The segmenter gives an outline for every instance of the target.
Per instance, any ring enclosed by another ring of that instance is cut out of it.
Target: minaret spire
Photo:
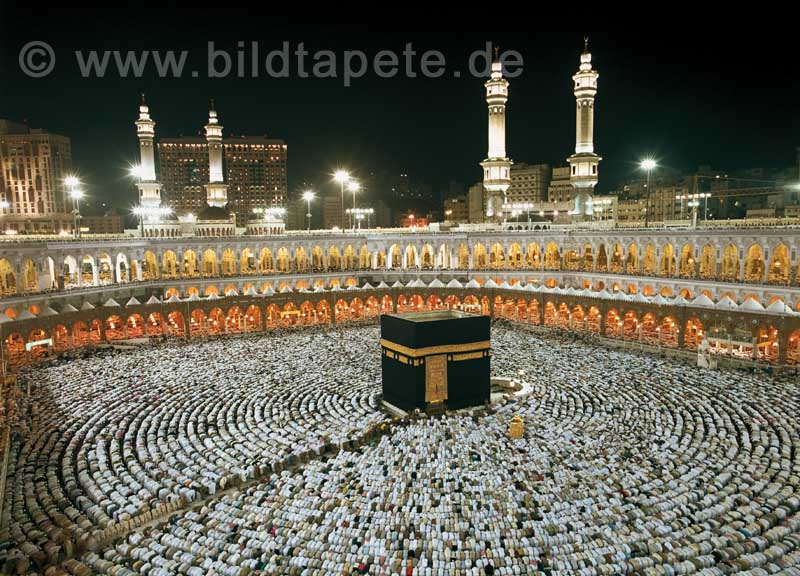
[[[224,179],[222,159],[222,135],[223,127],[219,122],[214,106],[214,101],[211,97],[208,122],[205,128],[206,139],[208,144],[209,158],[209,182],[206,187],[207,193],[207,201],[208,205],[222,208],[228,203],[227,192],[228,185],[224,183]]]
[[[573,77],[576,102],[576,138],[575,153],[567,159],[571,167],[570,181],[575,191],[575,213],[580,216],[584,216],[593,214],[592,203],[593,190],[598,181],[598,164],[603,159],[594,152],[593,134],[594,126],[594,102],[597,89],[598,72],[592,68],[592,59],[591,54],[588,50],[588,35],[584,39],[584,51],[581,55],[579,69]]]
[[[140,163],[137,175],[138,179],[137,186],[139,193],[139,207],[146,210],[148,221],[153,222],[158,220],[157,210],[161,204],[161,185],[156,179],[154,156],[154,147],[155,123],[150,116],[149,108],[142,93],[142,99],[139,108],[139,117],[135,123],[140,146]]]
[[[501,218],[502,213],[502,207],[505,202],[505,194],[511,183],[510,174],[511,160],[506,156],[505,137],[505,110],[508,97],[508,89],[509,83],[503,76],[503,67],[499,57],[499,49],[495,47],[495,59],[492,64],[490,78],[485,82],[486,96],[488,111],[488,152],[487,157],[481,164],[483,171],[483,186],[487,196],[487,217]]]

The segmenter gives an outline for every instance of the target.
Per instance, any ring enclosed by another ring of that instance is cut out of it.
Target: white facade
[[[487,194],[487,217],[501,218],[502,206],[505,202],[505,194],[511,184],[511,160],[506,157],[505,136],[505,109],[508,96],[508,81],[502,76],[502,65],[500,61],[494,61],[492,65],[491,77],[485,83],[488,112],[488,156],[481,164],[483,171],[483,186]]]
[[[592,68],[591,55],[588,50],[588,39],[586,39],[584,51],[581,55],[581,63],[578,71],[573,77],[576,102],[576,138],[575,153],[567,159],[571,167],[570,180],[575,190],[575,207],[574,211],[577,216],[586,216],[592,214],[592,196],[594,188],[598,181],[598,164],[603,159],[594,152],[593,136],[594,122],[594,101],[597,89],[598,72]]]

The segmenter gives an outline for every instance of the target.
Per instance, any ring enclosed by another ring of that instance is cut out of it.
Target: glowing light
[[[350,175],[348,171],[340,169],[334,173],[334,180],[340,184],[344,184],[350,180]]]
[[[640,161],[640,168],[646,172],[650,172],[658,166],[656,160],[652,158],[648,157]]]
[[[73,175],[70,175],[64,178],[64,182],[67,186],[72,188],[76,187],[80,185],[80,181],[77,177]]]
[[[142,180],[144,173],[143,167],[139,164],[134,164],[129,169],[129,174],[130,176],[139,180]]]
[[[347,186],[348,191],[354,193],[358,192],[361,188],[361,185],[356,181],[349,181],[349,182]]]
[[[308,190],[304,192],[303,191],[302,198],[303,200],[309,202],[314,199],[316,195],[313,191],[309,190]]]

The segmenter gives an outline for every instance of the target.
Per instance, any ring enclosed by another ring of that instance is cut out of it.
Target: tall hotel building
[[[228,184],[228,209],[236,215],[237,226],[244,226],[253,216],[253,209],[285,205],[287,191],[287,146],[283,140],[252,136],[223,138],[224,181]],[[163,202],[181,216],[191,213],[197,215],[206,205],[206,185],[209,181],[208,145],[205,138],[199,137],[159,138],[158,145],[159,177],[162,184]]]
[[[71,170],[72,164],[70,139],[64,136],[49,133],[41,129],[33,129],[24,124],[0,119],[0,212],[3,216],[5,227],[15,229],[21,224],[27,230],[43,230],[54,227],[54,220],[63,219],[66,209],[64,178]]]

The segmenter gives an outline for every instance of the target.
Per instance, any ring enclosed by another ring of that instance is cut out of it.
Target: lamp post
[[[308,221],[308,225],[307,229],[310,233],[311,227],[311,221],[312,217],[311,210],[311,201],[315,198],[315,194],[312,190],[308,190],[303,192],[302,196],[303,200],[305,200],[307,204],[307,212],[306,216]]]
[[[645,158],[640,163],[640,168],[646,172],[647,179],[646,183],[647,193],[646,197],[645,220],[645,228],[649,228],[650,206],[650,200],[651,196],[650,191],[650,180],[651,172],[658,166],[655,160],[651,158]]]
[[[82,194],[82,193],[79,187],[80,183],[79,179],[73,175],[69,175],[64,180],[65,185],[67,186],[69,190],[68,194],[72,200],[73,208],[72,212],[73,214],[73,238],[78,238],[79,236],[78,224],[79,216],[79,212],[78,201]]]
[[[345,210],[344,207],[344,189],[345,185],[350,179],[350,175],[348,171],[340,169],[335,172],[334,176],[334,180],[340,184],[341,202],[341,209],[342,219],[340,223],[342,229],[344,227]]]
[[[360,185],[357,181],[351,180],[348,184],[348,191],[352,192],[353,198],[353,210],[356,211],[356,194],[360,189]],[[354,231],[356,226],[355,220],[351,218],[352,220],[352,225]]]

